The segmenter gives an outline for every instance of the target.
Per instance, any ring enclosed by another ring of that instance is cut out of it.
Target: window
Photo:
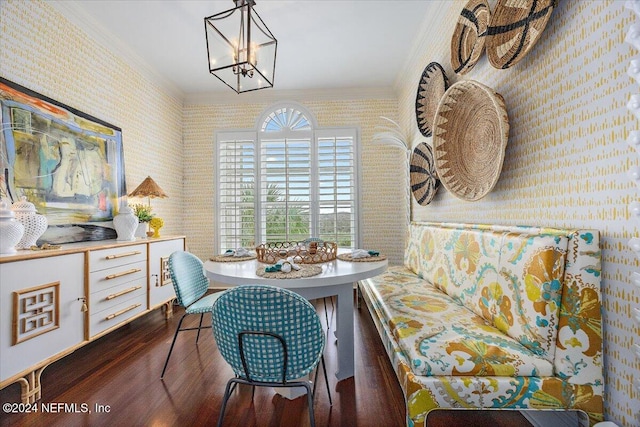
[[[255,246],[260,243],[281,241],[296,242],[311,237],[337,242],[340,248],[355,248],[359,246],[358,220],[358,189],[359,163],[357,130],[353,128],[317,128],[314,117],[300,105],[289,103],[267,109],[258,121],[256,131],[225,131],[216,133],[217,163],[216,184],[216,211],[218,215],[216,239],[216,249],[221,252],[231,248]]]

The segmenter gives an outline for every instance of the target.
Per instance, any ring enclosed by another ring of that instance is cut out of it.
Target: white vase
[[[16,219],[24,226],[24,233],[20,241],[16,246],[17,249],[28,249],[32,246],[35,246],[37,241],[47,229],[48,222],[45,216],[37,213],[34,205],[27,201],[26,197],[23,196],[20,201],[12,204],[12,209],[15,214]]]
[[[121,208],[119,213],[114,217],[113,222],[117,235],[117,241],[131,241],[136,240],[136,236],[135,236],[138,225],[138,219],[131,208],[127,206]]]
[[[9,204],[3,199],[0,203],[0,254],[13,254],[17,252],[15,247],[20,241],[24,233],[24,228],[23,224],[16,220],[14,212],[9,208]]]
[[[142,239],[146,239],[147,237],[146,230],[147,232],[147,223],[139,222],[136,229],[135,236]]]

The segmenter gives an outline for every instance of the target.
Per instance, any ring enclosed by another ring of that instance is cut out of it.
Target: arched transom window
[[[357,248],[359,243],[358,216],[359,186],[359,144],[357,128],[318,128],[314,115],[301,105],[293,103],[272,105],[257,119],[255,131],[234,130],[216,132],[216,198],[217,230],[215,242],[217,250],[222,252],[240,247],[252,248],[261,243],[272,242],[295,242],[314,237],[338,243],[340,248]]]
[[[297,108],[290,106],[283,106],[269,112],[262,122],[259,131],[266,132],[299,131],[312,129],[310,122],[306,115]]]

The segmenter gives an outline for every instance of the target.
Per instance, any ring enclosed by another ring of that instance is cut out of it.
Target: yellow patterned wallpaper
[[[630,320],[633,307],[640,306],[640,293],[630,282],[630,272],[640,270],[638,262],[626,245],[629,238],[640,235],[637,224],[632,223],[626,205],[640,198],[639,192],[627,178],[626,171],[639,161],[625,142],[629,130],[637,126],[625,107],[630,95],[639,91],[625,71],[635,52],[622,42],[633,17],[622,0],[560,1],[540,41],[524,60],[509,70],[494,70],[484,56],[466,78],[480,81],[503,94],[509,111],[511,128],[502,175],[495,189],[479,202],[461,202],[442,188],[428,207],[412,205],[414,219],[599,228],[603,233],[603,275],[607,417],[624,427],[639,426],[640,397],[632,382],[640,376],[640,366],[630,346],[639,336],[638,325]],[[215,216],[213,210],[214,178],[213,135],[217,129],[250,128],[268,103],[221,105],[186,105],[101,44],[93,40],[46,3],[39,1],[0,0],[0,75],[122,128],[129,191],[150,174],[171,197],[151,202],[159,215],[165,218],[164,233],[186,233],[190,249],[204,259],[212,253]],[[425,66],[432,61],[441,62],[453,82],[461,78],[453,75],[449,60],[449,42],[454,25],[466,0],[433,0],[438,12],[416,40],[415,54],[397,84],[398,100],[319,101],[311,99],[296,99],[315,114],[321,126],[360,126],[362,146],[362,188],[363,245],[387,252],[393,264],[401,262],[407,211],[405,157],[397,150],[370,143],[381,115],[399,120],[414,144],[431,139],[422,137],[417,130],[414,108],[418,80]]]
[[[640,362],[631,349],[632,343],[640,344],[638,324],[631,320],[632,308],[640,306],[640,290],[631,284],[631,272],[640,270],[638,260],[627,246],[629,238],[640,235],[638,225],[631,220],[627,204],[639,198],[639,191],[626,176],[627,170],[638,162],[638,158],[625,142],[628,131],[637,129],[637,124],[625,107],[629,97],[639,89],[626,73],[629,61],[636,52],[622,42],[634,17],[621,1],[560,1],[537,45],[520,63],[507,70],[495,70],[484,55],[472,71],[462,77],[453,73],[450,61],[450,42],[455,24],[466,1],[440,2],[439,20],[424,33],[417,45],[416,54],[408,69],[408,73],[398,85],[400,123],[413,137],[413,145],[432,139],[422,137],[417,128],[414,109],[417,84],[426,65],[434,60],[442,65],[452,83],[464,79],[478,80],[504,96],[509,114],[510,135],[500,179],[492,192],[478,202],[466,202],[456,198],[441,187],[430,205],[419,207],[412,198],[413,219],[426,220],[596,228],[603,232],[603,259],[602,286],[604,295],[606,391],[607,418],[623,426],[640,426],[640,393],[633,385],[634,379],[640,378]]]

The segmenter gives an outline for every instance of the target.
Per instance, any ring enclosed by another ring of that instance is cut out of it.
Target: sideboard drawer
[[[136,245],[92,251],[90,253],[90,271],[93,272],[129,264],[142,261],[146,261],[147,257],[147,247],[144,243],[140,245]]]
[[[146,294],[143,294],[111,306],[108,310],[104,310],[98,313],[92,314],[90,317],[90,334],[92,337],[108,329],[126,321],[135,316],[147,310],[146,303]]]
[[[145,260],[128,264],[104,270],[96,271],[90,273],[90,293],[93,294],[102,290],[112,288],[121,284],[136,280],[144,284],[144,288],[146,291],[147,264]]]
[[[141,295],[146,295],[146,276],[135,280],[130,281],[92,293],[90,297],[90,313],[92,316],[100,312],[111,309],[115,306],[123,302],[134,298]]]

